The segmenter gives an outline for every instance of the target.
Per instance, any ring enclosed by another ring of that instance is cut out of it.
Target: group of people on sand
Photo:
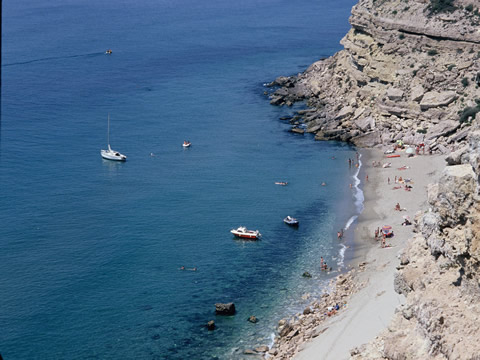
[[[381,247],[383,248],[387,247],[391,247],[391,244],[386,244],[386,238],[387,236],[379,227],[375,229],[375,240],[381,240]],[[390,236],[393,236],[393,232],[392,235]]]
[[[327,307],[327,312],[324,314],[330,317],[331,316],[336,314],[336,312],[340,310],[340,306],[337,302],[335,305]],[[346,305],[345,303],[344,306]]]

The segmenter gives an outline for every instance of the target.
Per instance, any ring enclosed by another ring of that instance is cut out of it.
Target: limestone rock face
[[[455,0],[455,10],[447,13],[432,13],[429,0],[359,0],[352,10],[350,21],[352,28],[340,42],[345,48],[329,58],[315,62],[304,72],[295,76],[277,78],[272,84],[279,87],[270,94],[271,104],[289,105],[296,101],[305,101],[314,113],[303,116],[308,132],[315,133],[318,140],[339,140],[351,142],[358,146],[386,146],[406,136],[415,146],[423,142],[434,152],[447,154],[465,145],[469,130],[453,124],[459,124],[460,115],[468,107],[476,107],[475,99],[480,98],[480,91],[477,87],[476,74],[480,72],[480,32],[477,24],[479,20],[475,10],[480,10],[480,6],[470,0]],[[311,117],[324,120],[316,122],[308,122]],[[472,11],[465,9],[471,2],[474,6]],[[371,135],[372,130],[379,132],[380,136]],[[415,136],[428,133],[428,137]]]

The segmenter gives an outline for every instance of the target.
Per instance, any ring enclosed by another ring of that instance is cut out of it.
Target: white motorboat
[[[297,219],[290,216],[287,216],[283,221],[287,224],[291,226],[297,226],[299,225],[299,221]]]
[[[257,239],[262,236],[258,230],[249,230],[245,227],[241,226],[236,229],[231,229],[233,230],[229,231],[237,237],[242,238],[253,239]]]
[[[101,154],[102,158],[109,160],[120,161],[126,161],[127,157],[117,151],[111,149],[109,141],[109,129],[110,119],[108,114],[107,136],[108,151],[103,149],[101,150]]]
[[[189,141],[184,141],[182,145],[184,148],[187,148],[191,146],[191,142]]]

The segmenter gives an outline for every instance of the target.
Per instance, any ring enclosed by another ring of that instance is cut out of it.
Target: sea
[[[327,290],[330,279],[347,268],[355,219],[363,206],[357,166],[348,166],[348,158],[357,161],[356,149],[345,143],[315,141],[313,134],[292,134],[288,121],[282,120],[307,106],[301,103],[288,108],[269,105],[270,88],[264,86],[280,75],[296,75],[312,63],[341,49],[339,42],[349,29],[348,16],[356,0],[202,0],[20,0],[3,2],[1,88],[0,157],[0,354],[7,359],[241,359],[244,350],[272,343],[278,321],[302,311],[316,296]],[[110,147],[128,156],[126,163],[101,159],[100,150],[107,148],[107,120],[110,116]],[[262,233],[260,241],[236,240],[229,231],[242,225]],[[216,316],[214,304],[230,302],[236,304],[235,316]],[[282,222],[287,215],[300,219],[299,228],[291,228]],[[320,270],[320,257],[324,258],[332,271]],[[217,328],[210,332],[204,325],[213,319]],[[339,240],[336,232],[343,228],[346,236]],[[181,147],[184,140],[192,141],[190,149]],[[246,321],[253,314],[259,322]],[[289,182],[285,187],[274,182]],[[301,276],[309,271],[311,278]]]

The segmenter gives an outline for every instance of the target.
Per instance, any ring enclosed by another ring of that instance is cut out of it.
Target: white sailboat
[[[107,136],[108,150],[101,150],[101,154],[102,158],[109,160],[120,161],[126,161],[127,157],[124,155],[116,151],[111,149],[109,139],[109,134],[110,120],[109,115],[108,113],[108,117]]]

